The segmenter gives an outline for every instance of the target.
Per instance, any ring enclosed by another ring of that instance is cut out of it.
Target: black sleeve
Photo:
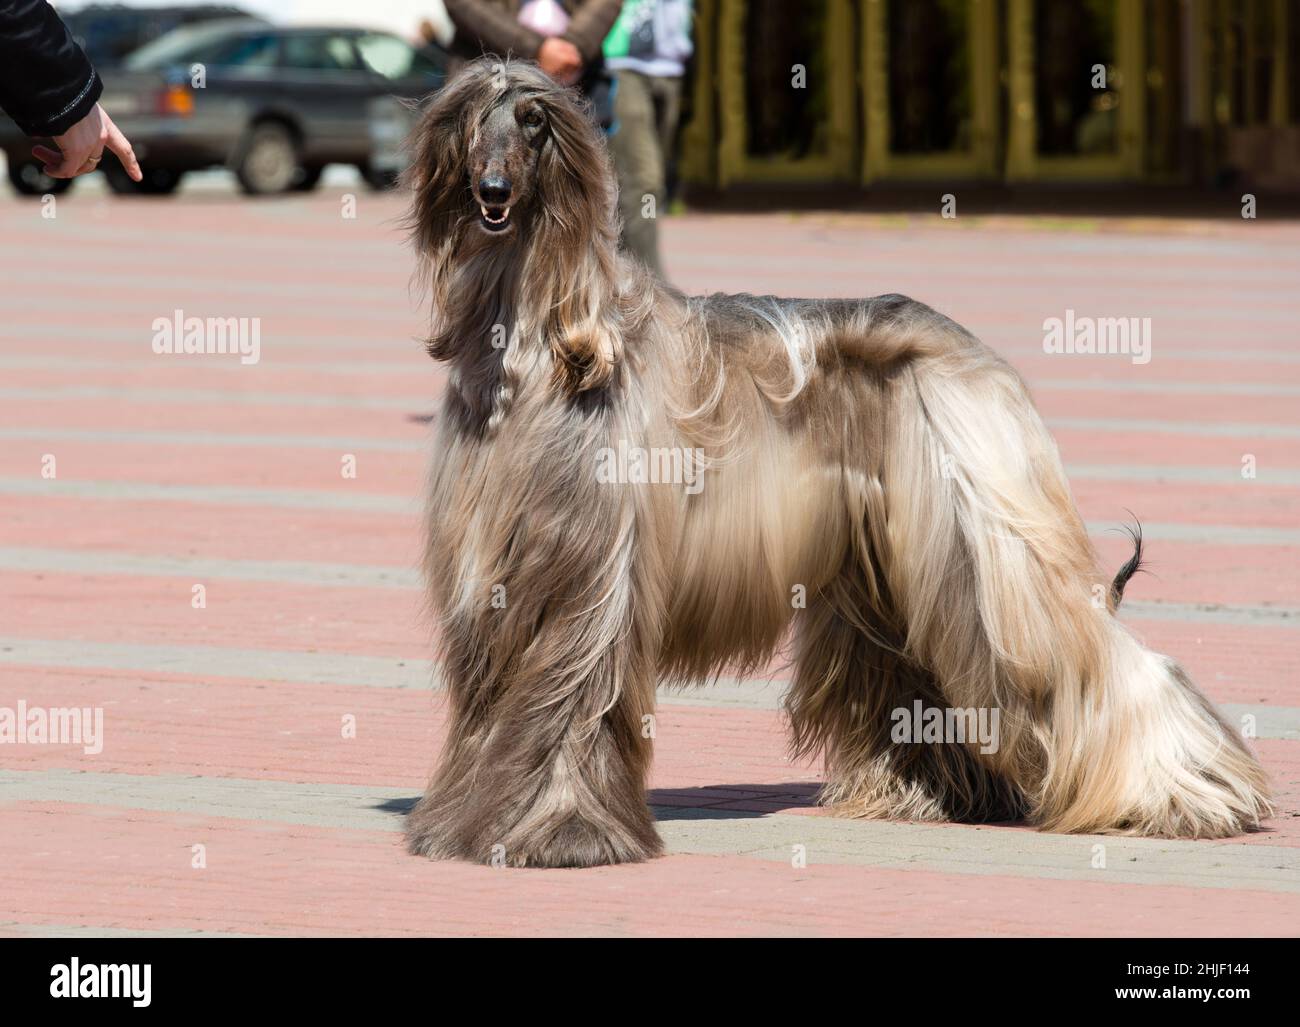
[[[91,111],[102,93],[102,84],[95,70],[53,8],[44,0],[0,0],[0,105],[28,136],[56,136],[62,134]]]

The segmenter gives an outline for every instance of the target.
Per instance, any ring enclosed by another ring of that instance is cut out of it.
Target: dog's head
[[[612,319],[617,237],[616,193],[604,141],[576,92],[558,85],[535,65],[486,57],[469,63],[433,98],[414,132],[406,180],[414,199],[408,223],[434,289],[434,301],[442,329],[429,344],[434,356],[451,359],[456,349],[483,342],[473,320],[491,317],[490,328],[507,321],[526,336],[543,341],[557,358],[557,371],[579,390],[607,382],[620,344]]]
[[[444,240],[448,232],[475,229],[482,238],[502,242],[527,231],[539,217],[586,229],[610,218],[611,195],[607,159],[602,141],[575,92],[558,85],[535,65],[486,57],[469,63],[432,100],[413,136],[412,164],[406,176],[415,194],[417,228],[430,227]]]

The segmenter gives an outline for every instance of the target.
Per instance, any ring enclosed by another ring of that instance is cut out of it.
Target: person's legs
[[[618,179],[624,246],[658,275],[662,275],[659,259],[656,223],[664,189],[664,156],[660,142],[661,136],[655,101],[655,79],[627,69],[619,71],[614,106],[618,129],[609,139]]]
[[[676,151],[678,123],[680,116],[682,79],[677,77],[659,77],[654,79],[656,121],[664,186],[659,199],[667,214],[669,176]]]

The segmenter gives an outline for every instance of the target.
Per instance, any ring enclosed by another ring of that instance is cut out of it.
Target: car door
[[[415,115],[409,101],[418,101],[440,88],[445,79],[447,61],[439,52],[416,48],[397,36],[379,32],[365,32],[356,37],[356,47],[364,63],[375,78],[375,92],[369,107],[370,150],[369,166],[375,173],[393,178],[407,165],[405,139],[413,127]]]
[[[365,162],[369,147],[367,116],[368,99],[374,94],[374,77],[358,56],[351,33],[323,31],[286,33],[282,41],[280,71],[281,88],[285,103],[295,113],[302,130],[302,160],[309,165],[334,161],[356,163]]]
[[[190,29],[179,29],[130,56],[122,67],[107,70],[102,101],[147,160],[150,142],[162,142],[175,162],[199,164],[206,158],[229,160],[244,137],[252,118],[275,104],[279,38],[271,28],[227,28],[217,25]]]

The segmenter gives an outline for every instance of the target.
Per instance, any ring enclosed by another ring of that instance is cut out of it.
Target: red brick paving
[[[248,431],[253,422],[261,433],[337,436],[342,423],[350,434],[363,438],[411,439],[421,437],[400,410],[348,410],[343,421],[338,410],[298,406],[288,402],[274,406],[248,407],[201,401],[165,402],[144,406],[137,404],[119,407],[110,400],[91,403],[84,399],[42,399],[34,401],[4,399],[4,406],[16,425],[54,424],[61,428],[89,429],[110,427],[114,430],[213,431],[235,434]],[[410,413],[428,416],[437,406],[434,395]],[[214,390],[217,386],[199,377],[195,387]],[[105,408],[112,410],[111,424],[105,424]],[[256,410],[256,423],[248,419],[251,410]],[[86,378],[71,371],[70,379]]]
[[[1111,935],[1119,922],[1127,936],[1228,933],[1251,936],[1293,936],[1296,905],[1267,892],[1003,877],[981,877],[809,863],[805,868],[753,859],[681,855],[641,865],[518,873],[462,864],[433,864],[408,857],[393,834],[65,805],[56,812],[35,804],[17,803],[0,812],[0,833],[25,839],[0,886],[0,902],[24,923],[113,927],[165,926],[172,929],[286,935],[370,934],[568,936],[860,935],[865,925],[884,936]],[[193,845],[205,846],[206,869],[191,869]]]
[[[259,204],[207,197],[153,204],[70,197],[52,225],[28,205],[1,205],[0,429],[171,432],[174,442],[0,437],[0,481],[38,482],[41,455],[57,454],[60,481],[255,488],[411,499],[411,512],[48,495],[0,493],[0,547],[85,551],[88,571],[0,569],[0,636],[62,643],[101,642],[421,660],[429,655],[415,592],[405,588],[211,579],[206,610],[191,610],[186,577],[95,572],[95,554],[415,567],[423,451],[358,449],[360,477],[341,479],[337,451],[307,446],[187,444],[186,432],[302,436],[421,444],[442,376],[419,352],[420,317],[406,289],[411,264],[392,227],[396,199],[364,196],[358,222],[340,222],[334,197]],[[774,216],[681,218],[665,223],[670,268],[682,287],[836,295],[905,291],[953,315],[1009,355],[1034,384],[1045,416],[1107,422],[1112,431],[1057,430],[1066,462],[1152,469],[1146,480],[1075,479],[1080,505],[1088,519],[1202,527],[1207,541],[1151,541],[1152,572],[1131,585],[1134,600],[1255,607],[1300,607],[1296,546],[1215,541],[1217,529],[1300,529],[1300,486],[1266,483],[1267,470],[1300,470],[1297,439],[1131,430],[1131,420],[1300,428],[1300,361],[1232,357],[1237,349],[1294,357],[1300,230],[1292,226],[1176,223],[1158,230],[1106,225],[1098,232],[1051,231],[1013,220],[950,229],[922,221]],[[788,863],[735,854],[669,856],[648,865],[575,872],[514,872],[412,859],[393,833],[132,809],[98,802],[0,801],[0,918],[20,925],[287,934],[1296,934],[1295,893],[985,874]],[[166,673],[155,669],[0,665],[0,704],[100,704],[109,723],[104,754],[90,757],[68,747],[0,747],[0,773],[68,770],[388,788],[408,798],[418,792],[439,742],[441,706],[423,690],[299,683]],[[658,805],[804,813],[818,768],[788,762],[778,714],[767,709],[663,706],[651,796]],[[1217,701],[1300,708],[1300,665],[1294,624],[1138,619],[1133,624],[1151,644],[1182,659]],[[263,363],[251,369],[151,355],[149,323],[178,307],[199,314],[263,317]],[[1040,323],[1070,307],[1081,313],[1154,316],[1153,362],[1043,356]],[[1300,741],[1264,738],[1256,746],[1279,786],[1283,809],[1272,830],[1236,844],[1300,846]],[[1245,452],[1256,455],[1262,480],[1206,484],[1161,479],[1160,467],[1235,473]],[[56,276],[37,264],[57,231],[76,242]],[[1116,382],[1124,391],[1058,387],[1066,380]],[[208,870],[189,869],[193,843],[208,845]],[[1106,561],[1122,559],[1123,540],[1100,538]],[[358,717],[357,739],[340,739],[342,713]],[[321,394],[352,399],[324,407],[301,401]],[[1277,395],[1232,391],[1235,386],[1279,387]],[[273,402],[236,403],[239,392],[272,397]],[[971,839],[1016,828],[965,829]]]
[[[341,510],[283,509],[236,505],[224,506],[118,500],[104,506],[111,509],[111,516],[87,517],[85,499],[15,496],[4,499],[5,515],[0,521],[0,545],[73,548],[182,556],[200,554],[214,559],[297,560],[331,563],[385,564],[414,569],[419,557],[417,503],[409,515]]]

